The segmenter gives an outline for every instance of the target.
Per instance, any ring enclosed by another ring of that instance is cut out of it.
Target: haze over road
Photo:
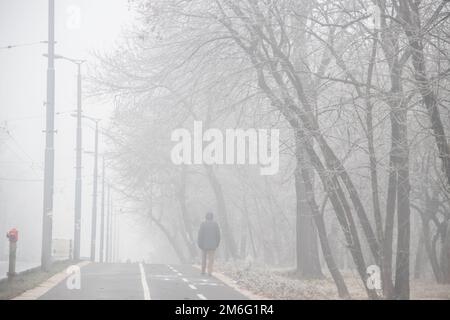
[[[69,290],[67,286],[67,279],[61,282],[39,298],[45,300],[64,299],[83,299],[87,300],[104,299],[132,299],[141,300],[145,299],[160,300],[174,299],[181,300],[237,300],[248,299],[243,295],[215,277],[202,276],[197,268],[190,265],[141,264],[132,263],[126,264],[112,264],[91,263],[81,268],[81,288]]]

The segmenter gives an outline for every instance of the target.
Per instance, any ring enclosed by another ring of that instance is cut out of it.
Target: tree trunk
[[[324,222],[323,217],[320,213],[318,206],[315,199],[313,190],[313,186],[310,175],[310,171],[305,167],[304,163],[301,163],[300,167],[301,169],[301,173],[305,188],[306,199],[308,203],[316,225],[323,254],[325,261],[335,283],[338,291],[339,296],[343,298],[349,298],[350,296],[347,287],[343,278],[337,266],[330,247]]]
[[[417,86],[422,96],[423,102],[426,108],[429,119],[431,123],[431,127],[442,164],[442,170],[446,178],[447,184],[447,191],[450,191],[450,150],[439,110],[438,101],[433,88],[427,76],[427,72],[425,62],[424,50],[422,40],[422,35],[423,31],[420,24],[418,6],[410,1],[399,1],[402,18],[406,23],[403,26],[412,50],[412,62],[414,69],[414,74]]]
[[[180,186],[178,192],[178,200],[180,207],[182,219],[183,224],[184,232],[182,232],[183,238],[189,251],[190,257],[193,260],[197,255],[196,241],[194,239],[191,222],[188,215],[188,211],[186,205],[186,169],[183,165],[181,169]]]
[[[450,222],[447,220],[442,223],[442,228],[444,233],[442,238],[441,251],[441,261],[442,279],[442,283],[446,284],[450,284]]]
[[[396,277],[395,281],[396,299],[409,299],[410,295],[409,276],[410,278],[410,198],[409,163],[409,149],[407,137],[407,116],[406,109],[404,109],[399,112],[400,139],[399,140],[400,153],[397,188],[397,213],[398,217],[397,226],[398,230],[397,235]]]
[[[170,245],[171,245],[175,252],[181,263],[187,263],[187,260],[181,247],[174,237],[170,234],[169,230],[157,219],[151,215],[150,216],[152,220],[158,227],[161,230],[168,240]]]
[[[437,283],[442,283],[442,279],[440,267],[437,259],[436,252],[435,252],[431,243],[431,237],[430,232],[429,219],[422,214],[421,215],[422,219],[423,231],[424,243],[427,255],[429,259],[431,266],[433,274]]]
[[[243,201],[243,213],[244,211],[245,224],[246,228],[244,228],[244,230],[247,229],[250,240],[251,248],[252,248],[253,256],[255,259],[257,256],[257,252],[251,224],[248,210],[247,205],[247,200],[244,194]]]
[[[367,293],[370,298],[375,299],[377,298],[377,294],[373,289],[369,289],[367,285],[367,280],[368,276],[366,270],[366,265],[362,250],[360,241],[355,223],[347,200],[337,178],[334,174],[329,174],[329,172],[324,166],[310,143],[304,139],[304,134],[299,127],[298,132],[299,138],[303,140],[303,144],[308,155],[310,163],[313,165],[321,180],[323,186],[329,198],[345,236],[346,241],[356,267]],[[307,192],[309,187],[305,182]],[[320,235],[319,225],[316,225]]]
[[[423,274],[424,264],[424,252],[425,254],[424,238],[422,232],[419,237],[419,239],[416,254],[414,266],[414,279],[419,279],[421,278]]]
[[[295,179],[296,201],[297,206],[296,213],[296,251],[297,271],[300,276],[307,279],[317,279],[323,277],[320,264],[318,251],[316,226],[314,224],[314,218],[306,198],[306,188],[303,180],[301,171],[305,170],[307,175],[311,178],[312,177],[310,165],[305,161],[302,148],[299,139],[296,139],[296,148],[297,166],[295,172]],[[314,189],[309,191],[314,193]]]
[[[214,192],[217,203],[217,207],[219,220],[223,238],[225,242],[227,250],[233,259],[238,258],[238,254],[236,242],[231,231],[229,224],[225,201],[223,193],[222,188],[211,166],[205,166],[208,178]]]
[[[393,138],[395,134],[395,130],[391,130],[392,134],[391,148],[389,164],[389,173],[387,193],[385,225],[382,252],[382,264],[381,268],[382,274],[382,278],[383,294],[385,298],[390,299],[393,297],[394,292],[392,278],[392,253],[395,211],[397,196],[397,171],[394,166],[396,166],[394,156],[392,149],[394,149],[394,142]]]

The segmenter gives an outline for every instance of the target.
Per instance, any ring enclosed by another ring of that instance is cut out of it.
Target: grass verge
[[[20,273],[11,279],[4,279],[0,281],[0,300],[6,300],[11,299],[23,293],[24,292],[37,286],[52,276],[62,271],[72,264],[72,261],[55,261],[48,272],[43,272],[40,267],[25,271]]]

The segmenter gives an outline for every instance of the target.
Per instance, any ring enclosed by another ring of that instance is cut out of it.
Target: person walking
[[[219,245],[220,241],[220,229],[216,221],[214,221],[212,212],[208,212],[205,217],[205,221],[203,221],[200,227],[198,234],[198,245],[202,252],[202,267],[201,271],[202,275],[205,275],[205,269],[210,276],[213,270],[214,258],[215,251]]]

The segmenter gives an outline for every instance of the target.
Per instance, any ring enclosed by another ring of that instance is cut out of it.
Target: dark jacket
[[[218,246],[220,242],[220,230],[218,225],[215,221],[211,220],[205,220],[201,225],[198,234],[198,245],[200,249],[205,250],[215,250]]]

